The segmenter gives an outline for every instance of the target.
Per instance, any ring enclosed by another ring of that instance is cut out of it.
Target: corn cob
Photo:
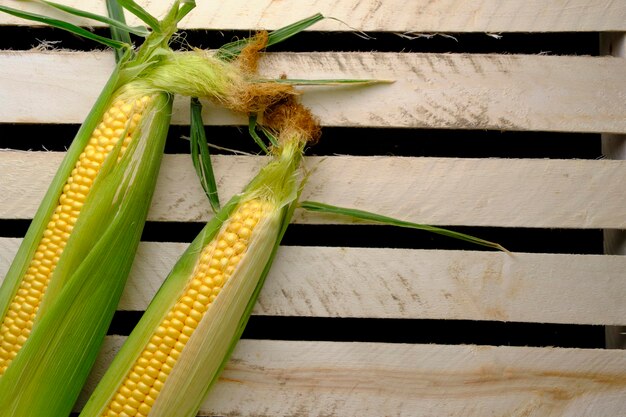
[[[222,227],[214,239],[202,249],[199,259],[180,298],[167,313],[148,342],[102,416],[116,416],[125,415],[147,416],[158,397],[168,377],[181,355],[184,348],[208,310],[246,255],[253,234],[257,231],[256,227],[260,221],[259,230],[263,230],[264,222],[271,222],[272,202],[253,199],[238,205],[231,217]]]
[[[177,2],[164,21],[163,30],[149,36],[144,47],[135,55],[127,52],[122,64],[117,67],[75,138],[50,187],[0,288],[0,408],[2,416],[55,416],[68,414],[86,378],[116,307],[132,262],[155,185],[172,109],[172,96],[168,91],[151,85],[149,75],[158,63],[180,15]]]
[[[145,110],[154,99],[150,96],[146,95],[140,98],[124,101],[119,99],[107,110],[98,126],[93,132],[86,147],[80,156],[64,185],[56,207],[39,242],[17,291],[11,302],[0,326],[0,376],[4,373],[9,365],[29,336],[52,275],[62,255],[94,182],[105,160],[121,140],[117,160],[118,164],[129,145]]]
[[[103,106],[98,105],[90,118],[97,120],[95,129],[83,129],[73,144],[44,201],[0,290],[0,307],[3,315],[0,330],[0,408],[7,411],[6,415],[41,415],[25,409],[26,395],[17,394],[38,387],[42,392],[51,391],[55,393],[44,408],[52,413],[59,412],[56,405],[68,411],[86,375],[114,311],[132,261],[154,187],[169,123],[172,99],[167,93],[135,91],[132,84],[126,84]],[[65,359],[65,371],[58,364]],[[79,312],[86,315],[81,321]],[[39,380],[36,375],[47,375]]]
[[[290,128],[280,132],[279,137],[281,144],[271,162],[266,165],[241,195],[235,196],[207,225],[179,260],[98,386],[81,414],[82,417],[110,416],[194,416],[211,385],[216,379],[242,331],[271,264],[280,240],[290,219],[299,191],[299,166],[304,145],[316,131],[316,124],[311,122],[306,130]],[[308,120],[312,120],[307,110],[297,106]]]

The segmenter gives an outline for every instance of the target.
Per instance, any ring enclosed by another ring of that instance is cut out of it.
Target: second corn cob
[[[317,126],[306,109],[288,99],[283,105],[289,109],[280,116],[280,122],[270,123],[277,127],[280,146],[274,150],[274,156],[242,193],[231,200],[207,225],[179,260],[98,386],[82,412],[81,417],[112,416],[194,416],[211,385],[217,378],[245,325],[297,201],[302,177],[299,166],[305,144],[317,134]]]

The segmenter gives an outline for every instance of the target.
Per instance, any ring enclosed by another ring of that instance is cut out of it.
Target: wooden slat
[[[603,31],[626,30],[626,6],[622,1],[599,0],[572,0],[565,2],[558,0],[478,0],[470,2],[459,0],[413,0],[409,2],[401,0],[392,0],[363,2],[358,0],[301,0],[283,1],[261,0],[252,1],[232,0],[227,2],[197,1],[197,7],[180,25],[184,28],[234,29],[246,29],[258,28],[273,29],[318,12],[341,19],[346,25],[331,20],[314,26],[315,30],[347,30],[351,28],[364,31],[423,32],[543,32],[572,31]],[[106,14],[103,3],[98,0],[65,0],[61,3]],[[139,1],[154,15],[163,15],[171,3],[171,0]],[[48,9],[33,3],[20,3],[14,7],[50,14]],[[23,20],[0,14],[0,24],[27,24]],[[137,20],[130,18],[130,23],[137,24]]]
[[[202,416],[328,416],[409,416],[413,417],[440,416],[451,417],[522,416],[613,417],[622,415],[626,405],[626,351],[512,347],[420,345],[361,343],[305,342],[241,340],[222,376],[201,407]],[[108,337],[86,389],[91,390],[123,340],[119,337]],[[81,408],[87,396],[84,392],[77,407]]]
[[[608,256],[518,253],[513,256],[500,253],[460,251],[317,247],[287,247],[281,248],[253,314],[272,316],[399,318],[481,320],[578,324],[626,324],[626,281],[622,278],[626,267],[626,256]],[[140,246],[119,310],[141,311],[145,309],[186,245],[182,243],[154,243],[144,242]],[[0,278],[4,275],[19,243],[18,239],[0,238]]]
[[[625,133],[626,84],[622,82],[626,67],[624,60],[612,58],[500,55],[399,54],[389,53],[308,53],[304,54],[268,54],[260,71],[271,78],[284,73],[293,78],[370,78],[396,80],[393,84],[356,88],[308,88],[302,100],[329,126],[406,127],[524,130]],[[1,52],[0,57],[0,90],[3,94],[0,110],[0,122],[37,123],[80,123],[86,114],[105,81],[113,65],[112,55],[107,53],[81,53]],[[243,119],[210,106],[205,109],[206,123],[214,125],[244,123]],[[175,124],[188,124],[187,100],[177,100],[173,120]]]
[[[305,166],[314,171],[305,187],[303,198],[341,206],[355,207],[421,223],[445,225],[469,225],[515,227],[583,228],[626,228],[626,195],[623,191],[626,180],[626,162],[603,160],[549,160],[367,157],[308,157]],[[32,217],[62,157],[62,153],[40,152],[0,151],[0,218],[11,219]],[[160,221],[203,221],[211,217],[209,205],[187,155],[165,155],[149,219]],[[213,159],[222,201],[241,190],[263,163],[262,157],[218,156]],[[342,223],[350,220],[316,214],[298,213],[293,221],[300,223]]]
[[[621,58],[626,60],[626,33],[611,33],[609,34],[603,34],[600,39],[601,47],[601,54],[606,54]],[[626,135],[618,135],[604,134],[602,137],[602,151],[605,156],[610,159],[626,160]],[[626,255],[626,230],[604,230],[604,243],[605,253],[612,254]],[[606,346],[609,348],[615,348],[626,349],[626,326],[606,327]]]

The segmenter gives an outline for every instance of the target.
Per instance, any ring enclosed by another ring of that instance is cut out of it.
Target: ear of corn
[[[91,176],[85,175],[86,163],[83,152],[110,104],[110,97],[117,80],[117,73],[115,73],[75,138],[41,204],[0,289],[0,309],[2,321],[0,327],[0,377],[4,372],[29,334],[33,324],[39,316],[39,309],[49,286],[51,276],[57,265],[64,250],[69,240],[68,230],[74,227],[79,213],[83,212],[84,198],[93,187],[85,181],[93,181]],[[69,178],[82,189],[63,191],[71,186]],[[20,330],[20,335],[16,334],[16,325]],[[16,335],[20,340],[10,340]],[[89,166],[90,174],[94,166]],[[81,196],[76,198],[78,192]]]
[[[172,109],[172,97],[167,91],[150,85],[150,75],[166,49],[168,39],[174,31],[178,10],[172,10],[165,19],[170,21],[161,33],[153,33],[146,42],[146,47],[136,54],[127,51],[79,131],[58,171],[0,288],[0,415],[5,416],[57,416],[69,414],[91,367],[117,305],[137,247],[156,181]]]
[[[49,194],[58,203],[39,211],[32,234],[40,237],[26,240],[20,256],[7,277],[9,285],[2,287],[3,318],[0,336],[0,351],[4,373],[0,379],[0,407],[5,415],[61,415],[68,413],[89,371],[121,294],[141,232],[157,176],[171,111],[171,96],[158,92],[146,98],[142,93],[137,97],[129,96],[121,100],[115,99],[92,134],[84,134],[90,137],[84,149],[70,152],[66,159],[75,165],[65,180],[61,169]],[[134,108],[138,102],[148,102],[135,119],[135,128],[120,128],[120,138],[113,145],[102,128],[108,129],[107,122],[119,106]]]
[[[15,296],[24,276],[33,257],[38,247],[38,243],[41,238],[54,211],[58,205],[59,199],[66,182],[75,166],[93,131],[97,126],[108,105],[119,79],[119,74],[117,70],[111,77],[71,145],[37,211],[32,222],[0,288],[0,314],[5,317],[11,301]]]
[[[207,225],[181,257],[122,348],[81,413],[82,417],[133,415],[138,416],[194,416],[210,387],[216,380],[246,323],[277,249],[279,242],[290,219],[299,190],[299,165],[303,144],[301,140],[292,140],[283,145],[278,156],[263,169],[242,194],[233,198]]]

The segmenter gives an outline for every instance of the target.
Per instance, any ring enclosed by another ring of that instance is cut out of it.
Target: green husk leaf
[[[279,145],[277,137],[269,130],[263,126],[259,126],[261,130],[268,139],[270,142],[274,147],[278,147]]]
[[[117,0],[106,0],[107,11],[111,19],[117,22],[125,25],[125,17],[122,9]],[[111,38],[117,41],[123,42],[131,45],[132,41],[131,40],[129,31],[114,25],[110,25]],[[124,52],[116,49],[115,54],[116,63],[119,64],[124,58]]]
[[[268,36],[267,47],[277,44],[301,32],[316,23],[324,19],[323,15],[319,13],[271,32]],[[217,52],[217,57],[227,61],[236,58],[249,43],[251,39],[243,39],[228,43],[219,48]]]
[[[270,152],[260,136],[256,133],[257,121],[257,116],[258,115],[254,114],[249,115],[248,131],[250,135],[257,144],[266,155]]]
[[[157,32],[161,32],[161,25],[159,21],[133,0],[118,0],[119,4],[124,8],[148,25],[153,31]],[[176,2],[174,8],[178,10],[178,2]]]
[[[311,16],[284,27],[271,32],[269,35],[268,41],[266,47],[268,47],[279,43],[303,31],[318,22],[325,18],[322,14],[318,13]]]
[[[190,106],[191,118],[190,124],[191,132],[190,136],[191,154],[193,164],[202,186],[208,198],[214,213],[217,213],[220,209],[218,190],[213,170],[202,118],[202,106],[200,102],[197,98],[192,98]]]
[[[123,13],[116,13],[110,17],[100,15],[61,4],[45,0],[38,0],[54,8],[73,15],[97,21],[103,23],[127,33],[132,33],[136,35],[144,37],[150,34],[146,27],[140,26],[132,27],[125,24],[124,20]],[[116,3],[116,0],[107,0],[107,8],[111,14],[111,3]],[[127,44],[130,44],[130,38],[128,38]]]
[[[188,13],[196,7],[196,5],[195,0],[180,0],[181,6],[178,11],[176,18],[176,22],[178,22],[184,18]]]
[[[116,49],[131,48],[128,44],[95,34],[85,29],[67,22],[34,13],[23,11],[0,5],[0,11],[18,17],[28,20],[39,22],[54,27],[62,29],[83,37],[100,43],[112,48]]]
[[[452,238],[469,242],[475,244],[488,247],[509,253],[509,251],[499,244],[482,239],[469,235],[442,228],[426,225],[418,224],[397,219],[361,210],[349,208],[340,207],[312,201],[304,201],[300,203],[300,207],[309,211],[347,216],[357,219],[371,221],[378,223],[399,227],[416,229],[446,236]]]

